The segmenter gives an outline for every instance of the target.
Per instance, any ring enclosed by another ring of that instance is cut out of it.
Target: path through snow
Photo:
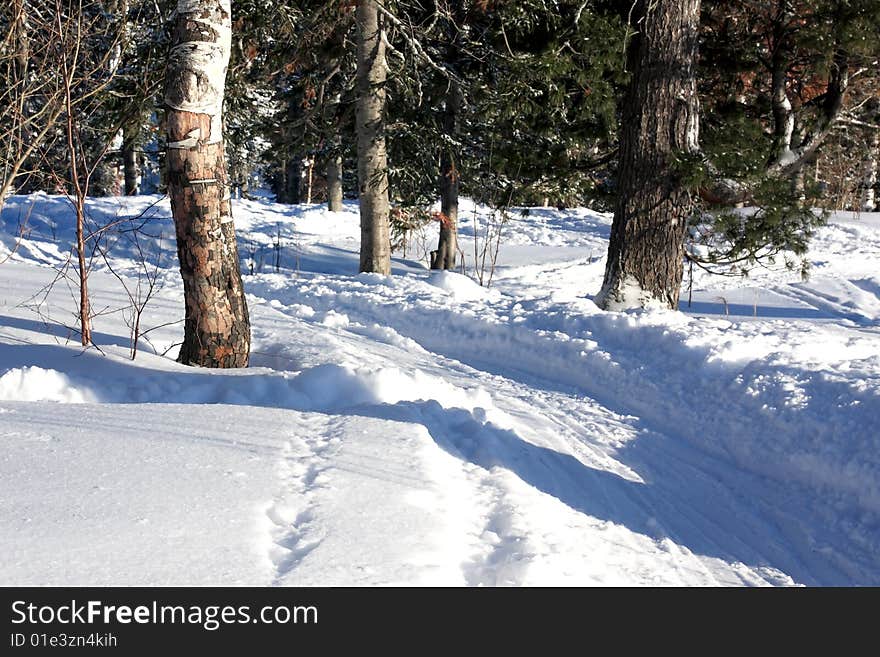
[[[178,324],[154,330],[134,364],[125,358],[128,332],[120,312],[97,318],[96,331],[103,355],[70,343],[71,296],[57,285],[39,311],[20,304],[53,276],[47,266],[64,252],[41,226],[63,224],[65,207],[54,197],[14,198],[2,215],[8,231],[24,205],[33,203],[34,234],[0,270],[4,293],[0,303],[0,472],[1,582],[21,584],[327,584],[554,585],[577,584],[691,585],[880,584],[880,282],[871,265],[880,255],[880,216],[844,217],[821,231],[813,247],[814,275],[806,284],[781,272],[761,272],[747,284],[699,278],[690,311],[603,313],[589,299],[600,283],[609,218],[586,211],[532,211],[503,249],[495,287],[487,291],[459,274],[427,272],[413,261],[397,260],[394,278],[355,274],[357,219],[351,210],[337,215],[254,202],[239,203],[236,219],[244,244],[267,242],[281,225],[294,253],[285,269],[246,276],[255,339],[252,369],[214,373],[186,368],[156,354],[177,340]],[[161,295],[149,305],[148,326],[176,321],[182,302],[173,262],[166,262]],[[100,269],[91,278],[96,302],[112,310],[125,300],[114,278]],[[125,210],[96,199],[92,212],[110,217]],[[167,206],[156,207],[156,233],[169,231]],[[116,263],[131,275],[134,269],[121,248]]]

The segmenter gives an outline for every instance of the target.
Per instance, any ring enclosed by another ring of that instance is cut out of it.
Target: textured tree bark
[[[136,126],[126,126],[123,131],[123,143],[122,147],[123,155],[124,187],[124,195],[137,195],[139,175],[138,158],[136,149],[137,143],[136,143],[138,131]]]
[[[178,359],[181,363],[209,367],[246,367],[249,358],[250,334],[248,310],[243,290],[231,210],[224,152],[221,115],[226,71],[230,54],[231,28],[230,0],[178,0],[166,77],[165,102],[168,109],[166,117],[168,188],[176,229],[178,251],[185,298],[184,339]]]
[[[385,105],[385,87],[387,68],[385,57],[385,45],[382,38],[383,18],[377,7],[377,0],[359,0],[356,12],[357,36],[357,88],[356,121],[358,156],[358,174],[361,230],[360,271],[378,273],[387,275],[391,273],[390,258],[389,195],[384,119]]]
[[[343,161],[341,155],[335,150],[329,154],[326,167],[328,202],[328,209],[332,212],[341,212],[343,209],[343,197],[342,174]]]
[[[683,271],[684,234],[691,203],[688,192],[680,186],[672,163],[677,153],[692,153],[698,151],[698,105],[695,81],[695,64],[698,36],[699,0],[638,0],[633,8],[635,34],[629,48],[628,63],[632,78],[624,100],[620,139],[618,190],[604,281],[595,301],[601,308],[619,310],[659,303],[673,309],[677,307]]]

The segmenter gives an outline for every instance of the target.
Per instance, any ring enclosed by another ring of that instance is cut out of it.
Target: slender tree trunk
[[[459,173],[457,165],[457,156],[451,144],[442,149],[440,157],[440,166],[439,187],[441,203],[441,212],[438,247],[431,262],[431,269],[455,270],[457,255],[457,232],[459,189]],[[461,97],[457,82],[450,82],[443,119],[443,131],[453,140],[457,139],[458,116],[461,104]]]
[[[658,302],[670,308],[677,307],[683,271],[684,234],[692,203],[689,194],[680,184],[673,167],[676,154],[696,152],[698,147],[698,105],[695,81],[695,64],[698,36],[699,0],[638,0],[633,7],[634,26],[637,32],[630,45],[628,60],[632,76],[624,101],[620,140],[618,190],[604,281],[595,302],[602,308],[616,310],[639,307]]]
[[[24,0],[13,0],[11,8],[10,29],[14,54],[14,64],[10,67],[11,79],[7,80],[10,92],[5,100],[15,107],[14,120],[16,127],[6,134],[6,151],[3,155],[3,170],[0,175],[0,209],[9,190],[14,188],[16,175],[29,151],[25,144],[28,140],[23,127],[27,119],[27,90],[28,68],[30,56],[30,43],[28,33],[28,17]]]
[[[273,179],[273,190],[276,196],[276,202],[281,203],[287,203],[287,166],[288,166],[286,158],[281,158],[280,165],[280,169],[277,175]]]
[[[771,162],[777,162],[786,158],[790,154],[795,123],[795,119],[791,102],[788,96],[786,87],[787,73],[787,61],[783,61],[781,57],[774,56],[774,68],[772,76],[772,106],[774,121],[774,145]]]
[[[70,176],[75,209],[76,223],[76,247],[80,296],[79,311],[81,342],[82,346],[88,346],[92,341],[90,300],[88,288],[88,268],[86,260],[85,229],[85,213],[84,208],[88,182],[82,184],[79,167],[77,149],[73,139],[75,130],[70,88],[70,80],[67,76],[65,80],[67,104],[67,121],[66,132],[68,149],[70,154]],[[65,74],[67,73],[65,64]]]
[[[461,89],[455,80],[449,80],[442,122],[442,128],[448,138],[447,145],[441,149],[439,185],[441,204],[441,212],[438,247],[433,254],[431,269],[455,270],[458,249],[457,237],[459,183],[458,154],[456,144],[458,139],[459,115],[461,111],[462,101]],[[450,15],[447,21],[447,47],[446,58],[453,70],[458,71],[457,62],[460,38],[459,34],[464,22],[464,0],[454,0],[450,5]]]
[[[15,72],[17,81],[24,82],[26,78],[27,74],[30,52],[26,6],[24,0],[12,0],[12,17],[15,46]]]
[[[302,160],[300,156],[296,155],[290,159],[285,169],[285,191],[286,203],[293,204],[298,204],[301,202],[302,164]]]
[[[132,125],[124,127],[123,134],[123,143],[122,147],[123,155],[124,185],[124,195],[138,195],[138,185],[140,176],[138,163],[137,144],[138,129],[137,125]]]
[[[185,311],[184,339],[178,359],[181,363],[210,367],[245,367],[248,362],[250,343],[249,315],[242,284],[230,203],[223,142],[221,112],[231,39],[230,0],[178,0],[166,78],[165,102],[168,108],[166,120],[168,148],[168,186],[176,229],[179,261],[184,285]]]
[[[312,203],[313,183],[314,165],[315,161],[314,157],[310,157],[307,161],[306,174],[306,204],[310,205]]]
[[[880,132],[874,131],[865,159],[864,166],[864,191],[861,205],[863,210],[869,212],[877,210],[876,193],[876,188],[878,180],[878,150],[880,150]]]
[[[80,297],[79,312],[81,344],[87,346],[92,343],[90,299],[88,289],[88,269],[86,255],[85,232],[85,213],[84,208],[89,186],[89,171],[82,157],[82,142],[77,140],[78,128],[74,115],[74,104],[72,92],[75,62],[66,56],[61,58],[61,76],[64,92],[66,119],[65,134],[69,160],[69,179],[68,183],[69,193],[73,198],[76,221],[76,246],[78,277]]]
[[[771,100],[774,123],[774,145],[770,160],[771,164],[785,160],[790,156],[795,123],[795,118],[787,89],[787,79],[789,63],[788,35],[789,23],[792,17],[789,6],[790,0],[779,0],[773,28],[773,50],[771,60]]]
[[[341,154],[335,147],[328,157],[326,168],[328,203],[328,209],[332,212],[341,212],[343,209],[343,195],[342,176],[343,160]]]
[[[385,45],[382,38],[383,18],[377,7],[378,0],[360,0],[356,12],[357,36],[357,93],[356,118],[361,235],[360,272],[374,272],[387,275],[391,273],[390,258],[389,198],[387,160],[384,125],[386,68]]]
[[[800,201],[806,201],[806,176],[805,167],[801,166],[792,173],[791,182],[791,187],[793,195]],[[793,134],[791,143],[793,149],[798,149],[803,142],[805,136],[802,125],[798,124],[797,129]]]

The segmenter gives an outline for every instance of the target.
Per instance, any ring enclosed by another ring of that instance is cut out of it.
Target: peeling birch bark
[[[230,203],[222,130],[222,106],[231,39],[231,19],[230,0],[179,0],[175,16],[165,86],[168,190],[175,222],[180,269],[184,284],[185,306],[184,340],[177,360],[185,364],[208,367],[246,367],[248,362],[250,345],[249,315],[243,289]]]

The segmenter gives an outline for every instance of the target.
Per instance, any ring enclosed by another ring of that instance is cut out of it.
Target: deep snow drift
[[[167,201],[154,197],[92,200],[89,207],[97,227],[106,225],[91,277],[97,349],[81,350],[75,330],[75,290],[58,269],[69,255],[73,218],[65,198],[36,195],[8,199],[2,215],[0,287],[0,584],[238,584],[643,585],[880,584],[880,215],[837,214],[813,243],[811,280],[778,269],[756,271],[749,280],[696,277],[693,303],[680,311],[601,312],[590,300],[600,287],[611,218],[585,210],[534,210],[509,217],[489,290],[462,274],[426,271],[423,257],[435,234],[417,235],[395,259],[392,278],[357,274],[358,219],[355,206],[334,215],[317,206],[290,207],[259,201],[236,201],[234,211],[253,326],[252,368],[232,371],[200,371],[174,363],[183,305]],[[463,212],[462,247],[471,277],[491,218],[469,207]],[[129,296],[145,291],[145,274],[154,275],[159,288],[143,313],[138,357],[130,361]]]

